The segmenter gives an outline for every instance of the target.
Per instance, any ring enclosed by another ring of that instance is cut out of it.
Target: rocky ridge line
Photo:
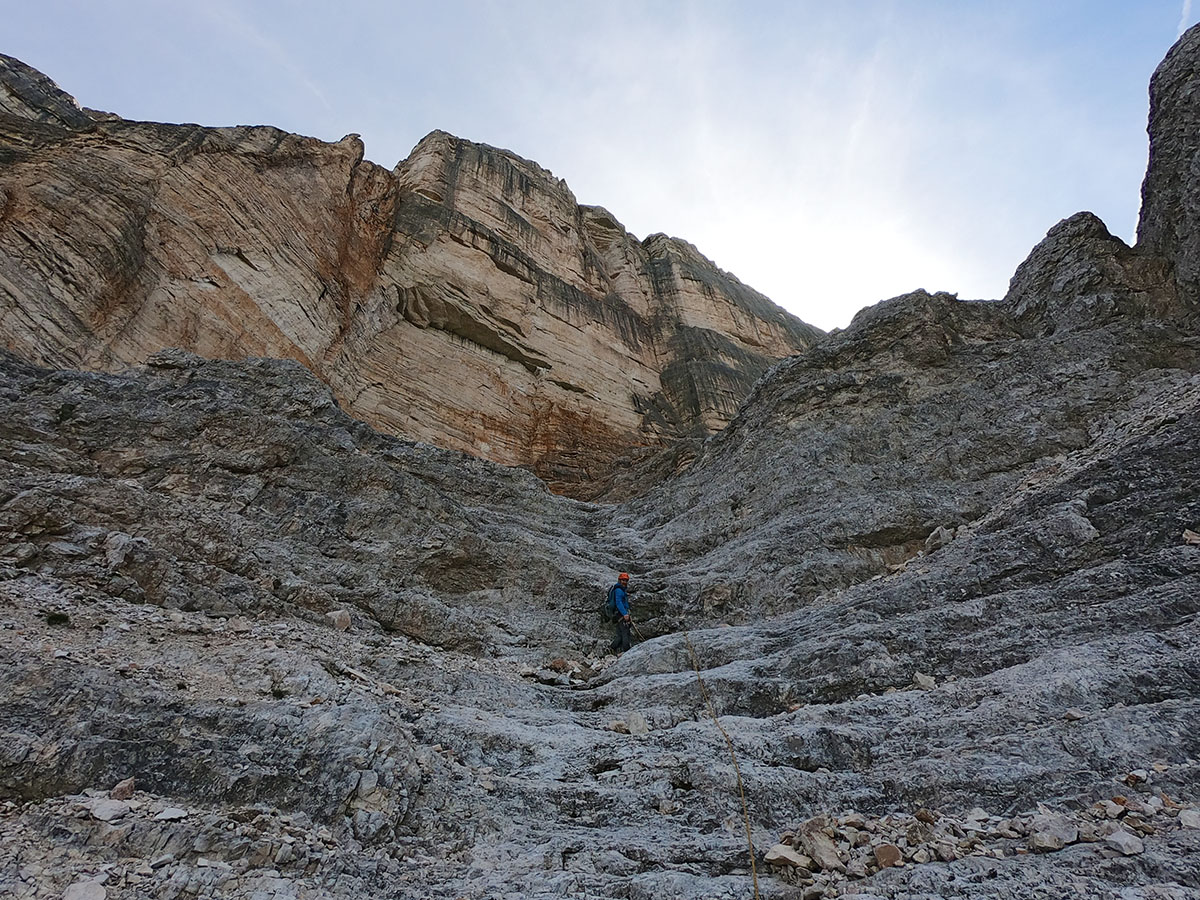
[[[694,464],[635,503],[602,506],[553,496],[532,475],[382,435],[347,416],[300,365],[278,361],[216,362],[173,351],[118,375],[49,369],[0,357],[0,791],[0,889],[120,897],[451,897],[724,900],[751,895],[749,863],[733,766],[699,694],[690,648],[740,764],[765,898],[1192,900],[1200,891],[1200,731],[1200,494],[1200,345],[1174,258],[1122,245],[1086,213],[1064,221],[1029,257],[1005,303],[984,304],[918,291],[863,312],[849,328],[768,371],[729,427],[705,443]],[[595,613],[615,570],[633,571],[635,610],[648,640],[606,665],[592,658],[608,638]],[[1200,66],[1194,30],[1157,80],[1162,90]],[[1187,172],[1191,143],[1173,157],[1156,142],[1157,163]]]
[[[639,242],[601,207],[580,207],[563,180],[510,152],[433,131],[391,172],[366,161],[357,135],[331,144],[265,127],[212,128],[137,122],[84,111],[50,80],[9,56],[0,58],[0,328],[6,349],[42,364],[113,370],[142,362],[165,347],[179,347],[211,358],[275,357],[297,359],[331,386],[342,407],[383,431],[531,469],[560,490],[584,496],[603,492],[632,460],[702,437],[728,422],[750,386],[773,361],[809,346],[820,334],[715,266],[687,243],[658,234]],[[621,475],[623,491],[637,490],[637,481]]]

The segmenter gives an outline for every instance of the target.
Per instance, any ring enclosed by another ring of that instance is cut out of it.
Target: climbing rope
[[[748,849],[754,892],[754,900],[759,900],[760,896],[756,868],[756,855],[752,837],[751,826],[745,792],[738,761],[732,741],[720,722],[703,680],[697,654],[691,642],[689,632],[684,629],[683,634],[691,660],[700,692],[708,713],[726,743],[735,773],[741,805]],[[631,617],[630,622],[640,642],[646,640]]]

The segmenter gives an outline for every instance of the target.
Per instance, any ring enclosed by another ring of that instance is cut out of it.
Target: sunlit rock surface
[[[41,74],[3,56],[0,71],[6,94],[0,116],[0,317],[7,349],[43,363],[110,370],[142,361],[164,347],[179,347],[210,357],[274,356],[297,359],[330,385],[344,408],[385,431],[533,470],[562,492],[597,495],[627,460],[721,428],[769,363],[807,347],[820,334],[715,266],[685,242],[657,235],[639,243],[602,209],[579,206],[563,180],[511,153],[434,132],[392,173],[363,160],[363,145],[353,134],[333,145],[266,127],[213,128],[133,122],[83,111]]]
[[[1128,248],[1086,212],[1057,224],[1016,273],[1007,299],[986,304],[918,291],[862,311],[851,326],[767,371],[726,429],[704,443],[692,463],[637,500],[607,505],[558,497],[530,473],[380,433],[337,406],[334,391],[293,360],[215,361],[171,350],[121,372],[81,372],[0,356],[0,894],[22,897],[419,898],[764,898],[1193,900],[1200,895],[1200,461],[1200,343],[1179,262],[1188,241]],[[598,610],[616,571],[630,571],[640,642],[620,659],[599,654],[609,637]],[[428,168],[408,174],[429,204],[445,204],[452,139],[435,135]],[[1200,45],[1190,31],[1155,80],[1161,88],[1200,69]],[[457,314],[428,293],[407,309],[430,330]],[[1200,152],[1200,132],[1179,131],[1176,159]]]

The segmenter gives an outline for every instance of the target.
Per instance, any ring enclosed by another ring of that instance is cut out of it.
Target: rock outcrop
[[[1110,233],[1104,224],[1091,212],[1081,212],[1055,225],[1015,273],[1005,299],[1023,332],[1036,331],[1044,334],[1098,326],[1119,317],[1138,319],[1179,319],[1178,293],[1167,257],[1135,251]]]
[[[1023,900],[1028,897],[1188,900],[1200,893],[1200,548],[1200,345],[1179,259],[1187,244],[1123,246],[1090,214],[1057,225],[1016,274],[1007,300],[984,304],[918,291],[863,311],[850,327],[766,372],[727,429],[706,441],[694,462],[633,503],[598,505],[553,495],[530,473],[382,434],[337,408],[332,391],[294,361],[215,361],[172,350],[118,374],[59,370],[0,355],[0,892],[20,897],[370,897],[806,898]],[[631,571],[640,643],[619,659],[599,658],[603,588],[618,568]],[[444,158],[411,175],[430,204],[446,203]],[[1198,30],[1168,58],[1174,72],[1200,72]],[[427,294],[412,316],[450,322],[455,314]],[[1200,152],[1200,133],[1179,134],[1178,159]]]
[[[1150,141],[1150,159],[1142,190],[1142,206],[1138,227],[1138,250],[1169,259],[1182,304],[1195,322],[1200,308],[1200,187],[1195,174],[1200,152],[1194,135],[1200,124],[1200,109],[1195,100],[1200,81],[1195,61],[1200,42],[1200,33],[1192,28],[1181,37],[1154,73],[1150,88],[1151,109],[1148,130]]]
[[[1200,347],[1191,333],[1170,320],[1143,317],[1103,318],[1090,327],[1075,327],[1089,314],[1090,304],[1074,306],[1032,337],[1022,334],[1030,321],[1021,305],[959,301],[950,295],[918,292],[865,309],[849,327],[806,353],[779,364],[756,388],[739,417],[706,445],[693,465],[618,519],[648,536],[643,558],[646,571],[662,576],[685,620],[702,613],[744,622],[806,604],[815,596],[903,568],[1004,503],[1019,487],[1059,474],[1101,435],[1157,397],[1154,416],[1165,416],[1162,399],[1186,387],[1200,367]],[[1056,296],[1047,293],[1040,302],[1052,307]]]
[[[729,422],[749,388],[771,362],[807,347],[820,334],[717,268],[687,243],[658,234],[638,242],[604,209],[579,206],[566,184],[538,165],[504,151],[434,132],[392,174],[365,160],[356,135],[331,144],[262,127],[217,128],[132,122],[84,111],[43,76],[4,56],[0,67],[0,326],[7,349],[40,363],[115,370],[173,346],[218,359],[266,356],[297,359],[331,386],[344,409],[388,432],[530,469],[563,491],[586,495],[601,492],[621,460],[712,432]]]
[[[783,898],[805,882],[831,896],[937,897],[963,886],[962,896],[1017,899],[1037,888],[1097,897],[1125,890],[1183,898],[1200,886],[1200,831],[1188,825],[1200,799],[1198,605],[1200,552],[1180,535],[1199,520],[1200,375],[1177,369],[1140,380],[1140,400],[1096,419],[1089,440],[1031,470],[945,544],[889,574],[818,595],[755,582],[757,616],[706,599],[737,579],[732,553],[669,572],[659,555],[655,528],[610,508],[554,497],[530,474],[384,436],[338,411],[328,390],[294,362],[221,363],[171,352],[121,376],[49,371],[5,359],[0,366],[0,588],[6,611],[1,630],[0,887],[18,897],[98,881],[115,897],[295,895],[427,897],[432,888],[452,896],[745,896],[751,887],[736,784],[724,739],[708,720],[692,657],[739,760],[757,853],[816,817],[831,823],[810,868],[759,866],[762,896]],[[594,616],[615,568],[632,568],[643,643],[613,665],[579,657],[608,638]],[[766,569],[795,552],[795,531],[763,529],[737,549]],[[1075,842],[1049,848],[1047,816],[1074,825]],[[123,801],[105,799],[110,788],[133,777],[137,791]],[[945,819],[936,829],[912,820],[924,808]],[[757,619],[736,627],[704,628],[726,619]],[[693,634],[664,633],[686,620]]]

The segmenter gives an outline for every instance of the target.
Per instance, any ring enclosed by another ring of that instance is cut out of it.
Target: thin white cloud
[[[1181,15],[1177,31],[1177,38],[1181,36],[1187,28],[1191,16],[1192,0],[1183,0]]]
[[[259,49],[276,65],[316,98],[326,110],[333,110],[333,105],[320,88],[279,42],[267,36],[237,9],[226,1],[199,5],[196,11],[239,40]]]

